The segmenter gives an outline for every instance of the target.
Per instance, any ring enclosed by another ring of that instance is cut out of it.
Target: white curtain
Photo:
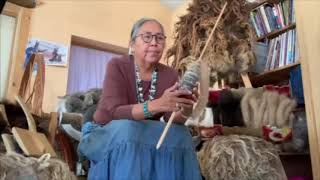
[[[13,44],[15,29],[16,23],[16,19],[13,17],[4,15],[0,15],[0,102],[4,98],[6,91],[8,83],[9,76],[10,58]]]
[[[102,86],[105,75],[107,64],[112,58],[120,55],[108,52],[92,49],[74,45],[72,45],[71,48],[68,77],[67,88],[67,94],[71,94],[77,92],[83,92],[88,90],[92,88],[102,88]]]

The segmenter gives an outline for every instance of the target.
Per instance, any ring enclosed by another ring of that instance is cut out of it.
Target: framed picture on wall
[[[34,38],[29,40],[25,53],[25,57],[24,66],[25,68],[28,63],[30,58],[33,53],[43,53],[44,55],[45,64],[47,65],[60,66],[67,66],[68,52],[69,48],[65,45],[38,39]],[[38,67],[34,67],[35,71]]]

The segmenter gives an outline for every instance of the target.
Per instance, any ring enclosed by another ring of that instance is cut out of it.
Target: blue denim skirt
[[[124,120],[114,120],[106,125],[102,126],[88,122],[82,128],[83,135],[78,148],[78,154],[90,160],[90,167],[88,177],[89,180],[201,180],[201,176],[199,166],[192,142],[192,138],[187,128],[182,125],[173,124],[169,130],[168,134],[161,147],[157,151],[156,145],[166,124],[159,121],[154,121],[148,120],[144,121]]]

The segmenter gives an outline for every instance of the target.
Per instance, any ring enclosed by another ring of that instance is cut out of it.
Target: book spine
[[[255,30],[258,37],[260,37],[262,35],[259,30],[256,22],[254,17],[254,13],[252,12],[250,12],[250,19],[253,26]]]
[[[269,24],[268,19],[266,15],[266,13],[264,7],[265,6],[260,6],[259,10],[262,16],[263,21],[267,31],[269,34],[271,31],[271,29]]]

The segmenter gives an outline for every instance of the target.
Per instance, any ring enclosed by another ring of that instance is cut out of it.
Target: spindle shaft
[[[208,46],[211,39],[212,38],[215,31],[219,22],[220,21],[223,14],[226,8],[228,3],[226,2],[223,7],[214,26],[206,42],[205,46],[202,51],[200,56],[197,61],[201,61],[202,57],[203,57],[204,53]],[[173,112],[170,117],[168,123],[167,123],[165,128],[157,144],[156,148],[159,149],[161,146],[171,125],[176,114],[176,112]],[[188,87],[188,90],[190,90],[190,87]],[[186,73],[188,73],[187,71]],[[184,79],[183,77],[182,79]],[[200,63],[199,64],[200,66]]]

